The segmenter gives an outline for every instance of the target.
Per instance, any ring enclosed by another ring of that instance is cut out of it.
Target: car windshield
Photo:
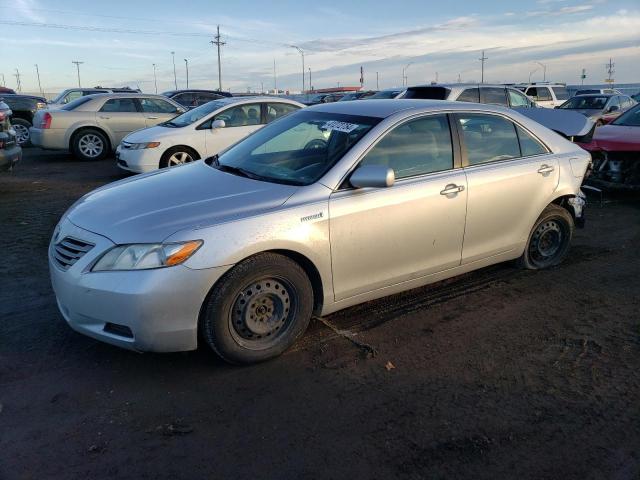
[[[212,101],[193,109],[174,118],[167,122],[162,123],[161,125],[172,128],[181,128],[192,124],[200,120],[206,116],[228,104],[227,102]]]
[[[614,125],[625,126],[632,126],[636,127],[640,126],[640,104],[635,106],[623,114],[614,121],[610,123]]]
[[[377,93],[366,98],[367,100],[370,99],[391,99],[397,96],[401,91],[402,90],[384,90],[377,92]]]
[[[62,92],[52,100],[51,99],[51,103],[61,103],[63,98],[65,97],[70,90],[65,90]]]
[[[270,124],[223,152],[212,166],[221,170],[259,180],[294,185],[308,185],[318,180],[354,145],[375,125],[380,122],[379,118],[326,113],[313,111],[298,111]]]
[[[575,96],[570,99],[558,108],[567,109],[595,109],[599,110],[604,108],[609,98],[605,96]]]

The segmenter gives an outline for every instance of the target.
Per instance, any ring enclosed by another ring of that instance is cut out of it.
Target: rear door
[[[468,185],[468,202],[462,264],[469,263],[516,249],[527,239],[532,224],[550,201],[559,181],[559,166],[557,158],[537,139],[529,132],[506,117],[497,114],[459,113],[455,115],[460,133],[463,163]]]
[[[136,99],[124,97],[108,99],[99,110],[96,115],[96,120],[99,126],[108,132],[111,138],[113,143],[112,147],[115,148],[125,136],[133,131],[146,127],[145,117],[138,109]]]
[[[225,121],[225,128],[209,129],[206,136],[206,145],[207,155],[213,155],[218,153],[229,146],[234,144],[254,131],[263,126],[261,107],[263,102],[254,103],[231,106],[214,116],[212,121],[219,120]]]
[[[144,116],[146,126],[150,127],[169,120],[174,117],[179,113],[177,107],[167,101],[159,98],[139,98],[137,101]]]

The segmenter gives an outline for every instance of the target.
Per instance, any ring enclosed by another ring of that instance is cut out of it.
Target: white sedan
[[[117,165],[122,169],[137,173],[144,173],[158,169],[182,164],[217,154],[268,123],[291,112],[304,107],[301,103],[290,100],[273,97],[234,97],[212,101],[156,126],[136,131],[125,137],[116,150]]]

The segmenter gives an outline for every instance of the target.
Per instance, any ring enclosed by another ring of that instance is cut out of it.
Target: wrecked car
[[[578,144],[591,153],[593,166],[588,181],[592,185],[609,189],[627,189],[640,190],[640,104],[629,110],[609,124],[598,128],[590,141]]]

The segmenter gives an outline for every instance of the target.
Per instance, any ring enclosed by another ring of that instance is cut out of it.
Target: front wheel
[[[174,147],[167,150],[162,156],[159,165],[160,168],[166,168],[181,165],[192,162],[199,159],[198,153],[187,147]]]
[[[568,254],[574,229],[574,223],[573,218],[567,210],[553,204],[546,207],[536,222],[531,232],[524,252],[519,262],[522,267],[536,270],[551,267],[560,264]]]
[[[247,259],[237,265],[225,275],[212,290],[205,304],[200,322],[200,333],[208,345],[221,357],[228,362],[242,364],[254,363],[278,356],[294,343],[305,331],[309,323],[313,306],[313,293],[309,278],[299,264],[281,254],[265,253]]]

